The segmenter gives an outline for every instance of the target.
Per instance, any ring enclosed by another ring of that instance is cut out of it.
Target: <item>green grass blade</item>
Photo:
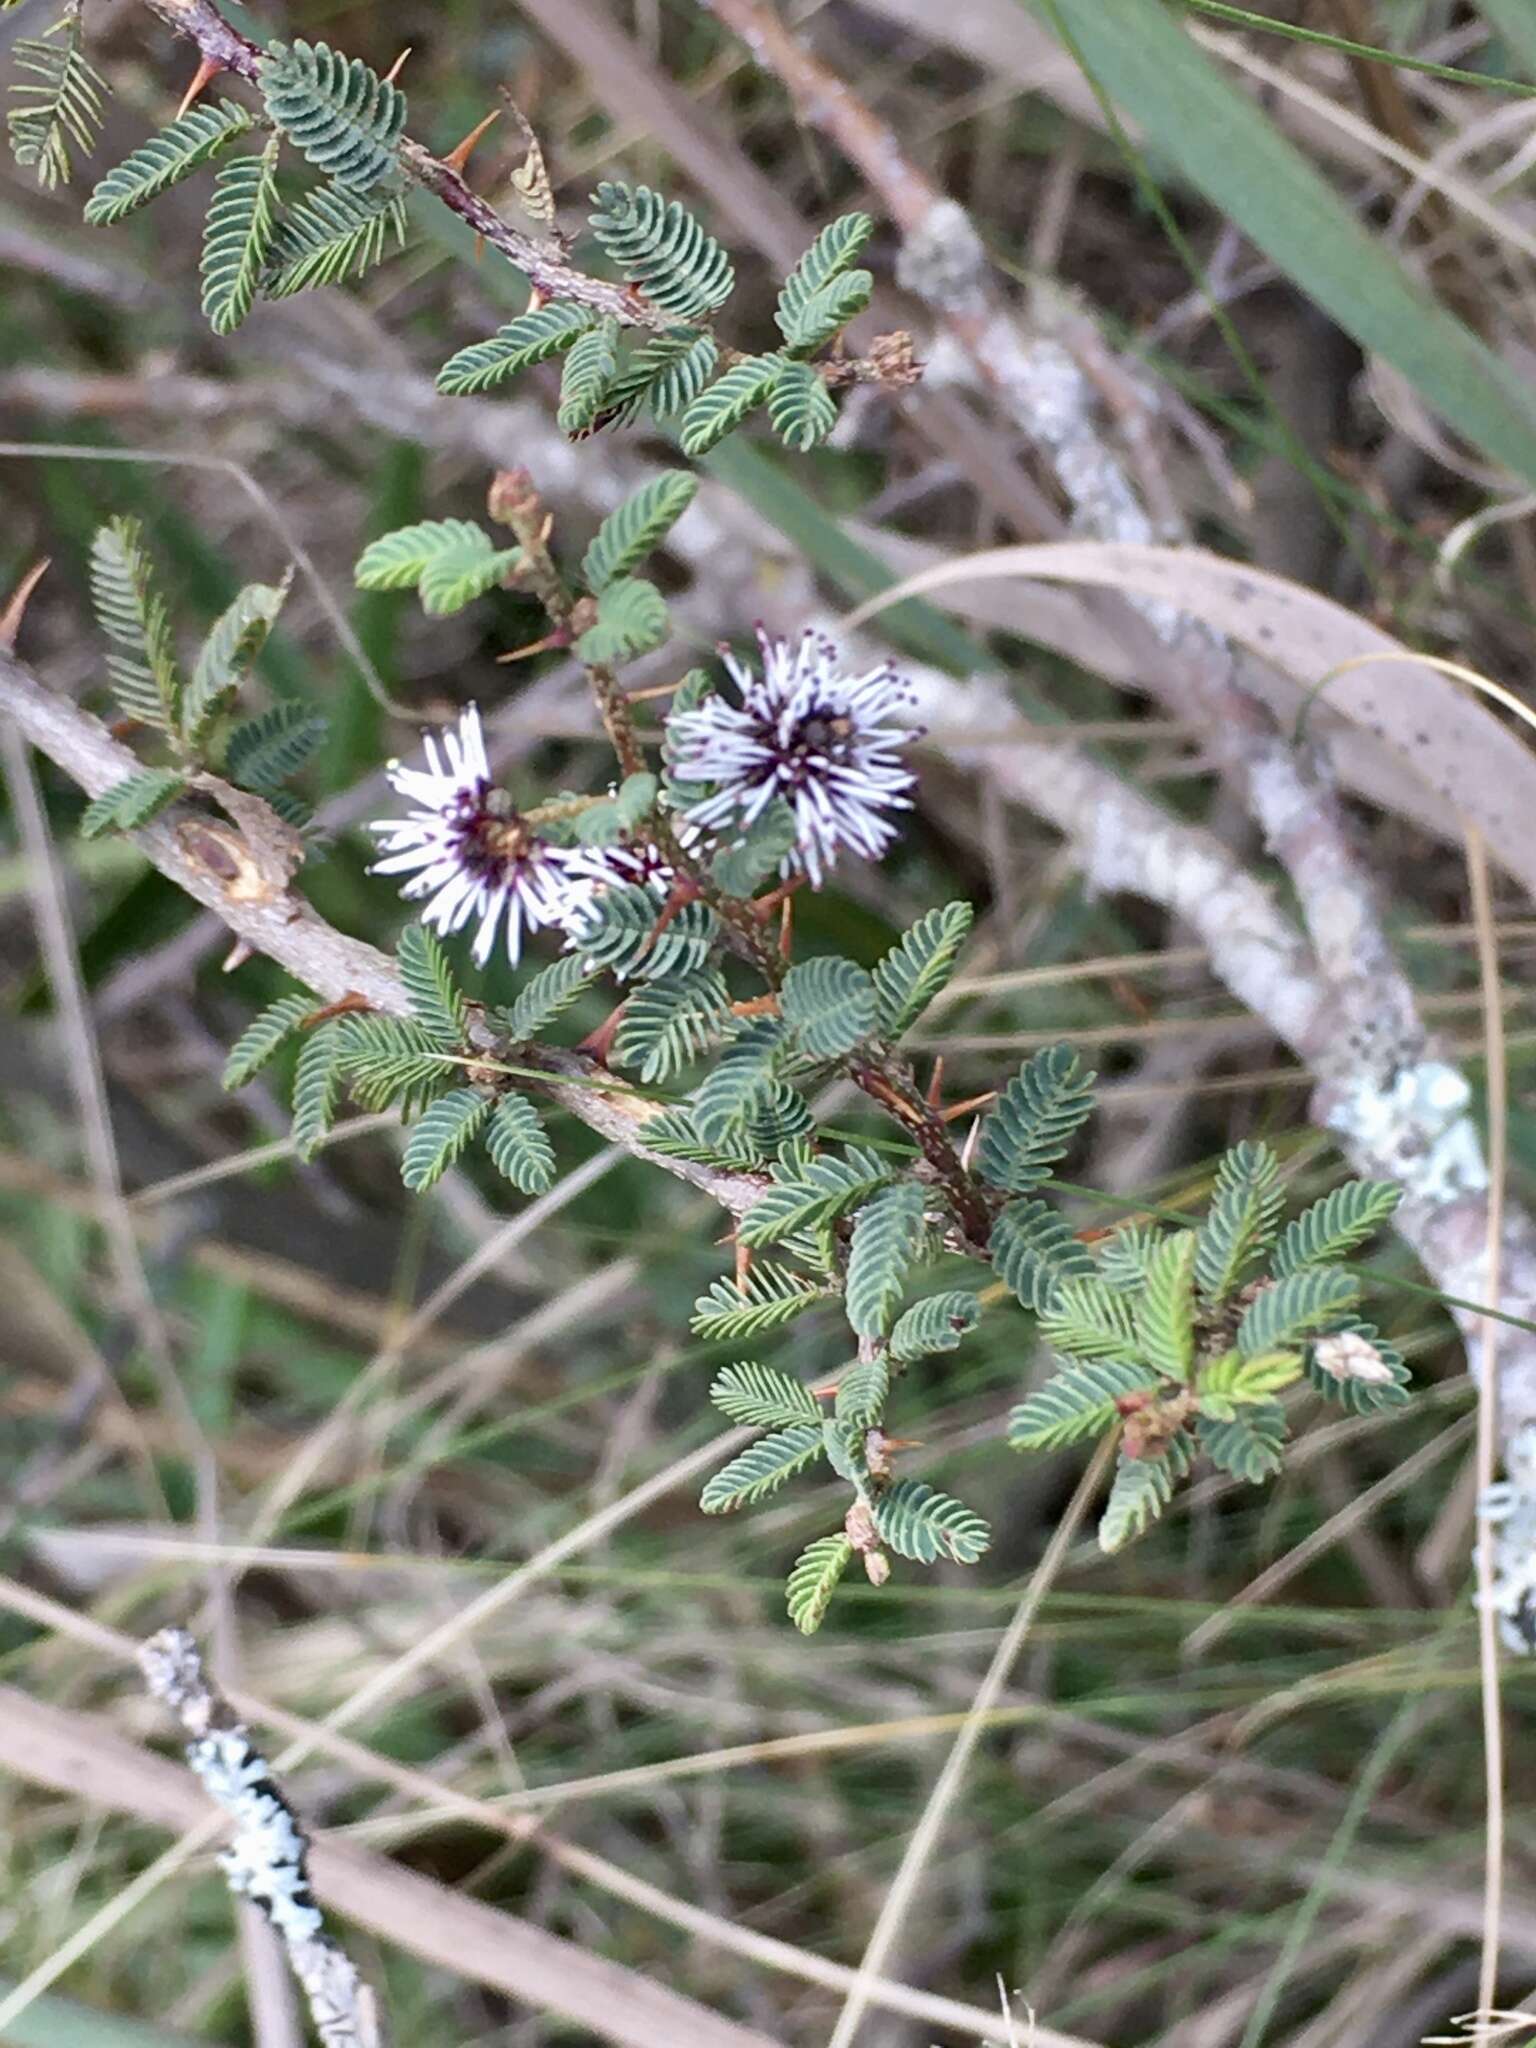
[[[1494,459],[1536,484],[1536,407],[1487,347],[1423,288],[1358,220],[1335,190],[1163,9],[1140,0],[1023,0],[1075,53],[1104,92],[1143,130],[1149,142],[1351,336],[1395,366],[1451,426]]]

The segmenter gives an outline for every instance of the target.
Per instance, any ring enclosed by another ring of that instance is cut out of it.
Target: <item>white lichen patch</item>
[[[1487,1169],[1479,1136],[1468,1110],[1472,1092],[1464,1077],[1445,1062],[1430,1058],[1402,1068],[1386,1083],[1366,1073],[1329,1108],[1327,1123],[1372,1159],[1375,1169],[1401,1182],[1407,1201],[1438,1206],[1487,1189]]]

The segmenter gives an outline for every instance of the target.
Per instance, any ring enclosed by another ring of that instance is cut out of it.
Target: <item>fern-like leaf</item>
[[[613,1057],[618,1064],[637,1068],[644,1085],[662,1084],[701,1056],[729,1016],[730,994],[718,972],[709,971],[687,978],[660,978],[637,989],[627,1000],[613,1046]]]
[[[1020,1450],[1056,1450],[1088,1437],[1098,1437],[1114,1425],[1120,1413],[1118,1403],[1127,1395],[1154,1390],[1158,1384],[1156,1375],[1142,1365],[1101,1358],[1072,1364],[1057,1372],[1011,1411],[1008,1434],[1009,1445]]]
[[[837,406],[826,381],[814,367],[799,361],[784,361],[768,396],[768,412],[771,425],[783,443],[796,452],[805,452],[823,442],[837,423]]]
[[[695,1304],[690,1325],[695,1334],[709,1341],[750,1337],[789,1321],[826,1298],[825,1290],[815,1287],[790,1270],[764,1261],[753,1264],[742,1282],[720,1279]]]
[[[493,1013],[493,1027],[517,1044],[532,1041],[569,1008],[591,984],[595,977],[577,955],[567,953],[535,973],[520,991],[509,1008]]]
[[[1128,1297],[1095,1279],[1062,1278],[1040,1316],[1041,1336],[1054,1348],[1073,1357],[1115,1359],[1135,1363],[1142,1358],[1132,1302]]]
[[[609,316],[583,331],[565,354],[557,415],[558,426],[568,435],[578,434],[592,426],[598,411],[618,372],[619,324]]]
[[[231,730],[224,745],[225,773],[239,786],[262,792],[271,790],[300,770],[324,742],[327,729],[326,719],[299,702],[285,699]]]
[[[93,839],[113,829],[128,831],[148,823],[185,790],[185,776],[177,769],[146,769],[128,777],[105,792],[88,805],[81,819],[80,830],[82,838]]]
[[[402,1180],[408,1189],[418,1193],[432,1187],[461,1155],[484,1124],[492,1106],[486,1097],[470,1086],[450,1091],[429,1105],[411,1131],[402,1162]]]
[[[1196,1425],[1199,1444],[1218,1467],[1241,1480],[1256,1484],[1274,1476],[1282,1468],[1284,1446],[1288,1432],[1284,1412],[1277,1402],[1265,1401],[1245,1405],[1226,1420],[1200,1418]]]
[[[134,721],[167,732],[173,731],[179,720],[182,682],[174,651],[168,609],[154,582],[153,570],[137,519],[117,516],[96,532],[91,551],[91,597],[101,627],[118,652],[108,655],[107,667],[114,695],[123,712]]]
[[[84,219],[90,225],[112,225],[155,199],[225,151],[240,136],[254,125],[246,108],[225,99],[215,105],[196,106],[167,125],[102,177],[85,202]]]
[[[989,1549],[991,1539],[988,1524],[964,1505],[923,1482],[900,1479],[879,1496],[874,1509],[876,1527],[882,1542],[899,1555],[927,1565],[946,1559],[962,1564],[974,1564]]]
[[[381,1111],[394,1104],[406,1118],[416,1115],[457,1077],[456,1065],[445,1057],[444,1043],[414,1020],[374,1014],[354,1014],[340,1020],[338,1067],[356,1101],[368,1110]]]
[[[629,576],[608,584],[597,599],[597,620],[579,639],[576,646],[583,660],[594,665],[616,665],[639,657],[664,645],[672,629],[666,602],[655,585],[642,578]]]
[[[766,400],[778,378],[784,358],[770,355],[749,357],[732,365],[687,405],[680,422],[679,437],[684,453],[694,460],[709,452]]]
[[[679,334],[658,336],[634,352],[621,379],[635,408],[646,403],[658,420],[666,420],[685,409],[704,388],[715,371],[720,350],[709,334],[689,334],[686,330]],[[618,398],[617,388],[610,399]]]
[[[820,1428],[823,1417],[821,1407],[810,1388],[787,1373],[756,1361],[743,1361],[723,1368],[710,1388],[710,1399],[734,1422],[757,1428],[779,1428],[808,1423]]]
[[[272,42],[260,63],[259,80],[269,116],[301,153],[335,184],[358,189],[375,187],[394,167],[406,117],[406,98],[394,84],[383,80],[358,58],[347,58],[327,45],[297,39],[290,45]]]
[[[1041,1199],[1011,1201],[994,1220],[989,1250],[995,1271],[1025,1307],[1039,1315],[1050,1305],[1059,1286],[1066,1279],[1093,1277],[1096,1264],[1085,1246],[1078,1241],[1067,1222]]]
[[[807,319],[809,306],[836,280],[846,275],[873,231],[873,220],[864,213],[850,213],[830,221],[791,271],[779,293],[775,317],[785,341],[792,346],[817,345],[815,339],[807,343],[806,337],[816,325],[814,317]]]
[[[531,1101],[512,1091],[498,1097],[487,1132],[485,1145],[496,1168],[521,1192],[531,1195],[542,1193],[554,1183],[556,1159],[539,1115]]]
[[[295,1069],[292,1094],[292,1138],[298,1158],[307,1161],[315,1155],[332,1123],[340,1087],[342,1035],[335,1021],[321,1025],[304,1040]]]
[[[456,983],[448,956],[436,934],[418,921],[404,927],[397,946],[396,964],[416,1021],[432,1036],[455,1048],[462,1042],[466,1023],[466,1000]]]
[[[278,300],[315,287],[338,284],[361,276],[384,258],[392,237],[397,250],[404,245],[408,225],[404,192],[387,183],[371,191],[331,182],[311,191],[281,219],[271,247],[269,266],[260,286],[265,297]]]
[[[1247,1358],[1234,1349],[1211,1361],[1202,1371],[1199,1382],[1199,1404],[1201,1413],[1214,1421],[1232,1420],[1241,1407],[1268,1400],[1301,1377],[1304,1363],[1298,1351],[1278,1350]]]
[[[1121,1455],[1097,1535],[1101,1549],[1112,1555],[1142,1533],[1163,1513],[1179,1480],[1188,1473],[1191,1455],[1187,1439],[1181,1434],[1170,1439],[1159,1456],[1134,1459]]]
[[[725,302],[734,287],[734,274],[728,256],[679,201],[667,201],[646,186],[632,187],[618,181],[605,181],[596,188],[590,223],[601,247],[631,280],[663,311],[681,321],[692,321]]]
[[[277,585],[251,584],[242,588],[211,629],[200,649],[181,706],[180,719],[183,738],[194,749],[200,747],[218,717],[230,707],[267,639],[287,598],[288,582]]]
[[[995,1109],[983,1127],[977,1165],[983,1179],[1012,1193],[1028,1193],[1050,1177],[1052,1167],[1069,1149],[1073,1136],[1092,1111],[1094,1073],[1084,1071],[1071,1047],[1058,1043],[1035,1054],[1001,1092]]]
[[[1331,1191],[1290,1223],[1281,1234],[1272,1262],[1272,1271],[1278,1279],[1307,1266],[1324,1264],[1340,1258],[1367,1241],[1393,1213],[1401,1198],[1401,1189],[1393,1182],[1349,1181]]]
[[[1203,1298],[1213,1306],[1220,1306],[1239,1284],[1248,1268],[1272,1243],[1283,1203],[1278,1161],[1270,1148],[1262,1143],[1243,1142],[1224,1155],[1218,1169],[1209,1213],[1200,1233],[1194,1273]]]
[[[274,136],[260,155],[237,158],[220,168],[206,222],[201,260],[202,310],[214,332],[222,336],[234,330],[249,314],[271,248],[277,220],[276,166],[279,141]]]
[[[878,1155],[858,1147],[849,1147],[844,1158],[822,1154],[805,1162],[776,1168],[774,1182],[738,1223],[738,1241],[751,1246],[761,1245],[806,1227],[826,1224],[891,1180],[891,1165]]]
[[[714,1066],[696,1092],[692,1107],[693,1119],[706,1142],[723,1138],[768,1097],[784,1050],[784,1029],[777,1018],[765,1017],[752,1020],[724,1047]]]
[[[924,914],[873,969],[878,1001],[878,1026],[882,1035],[895,1041],[913,1025],[950,979],[973,922],[974,914],[971,904],[955,901]]]
[[[891,1383],[891,1362],[882,1351],[848,1366],[838,1386],[835,1405],[836,1423],[846,1431],[868,1430],[880,1422],[889,1398]]]
[[[1141,1355],[1154,1369],[1173,1380],[1187,1381],[1193,1362],[1195,1345],[1194,1310],[1194,1266],[1198,1241],[1194,1231],[1181,1231],[1164,1240],[1148,1267],[1145,1285],[1137,1305],[1136,1322]]]
[[[873,1338],[884,1337],[892,1327],[908,1275],[921,1250],[924,1226],[924,1191],[920,1184],[906,1179],[881,1189],[857,1212],[852,1233],[846,1284],[846,1304],[849,1323],[858,1335]]]
[[[853,1546],[845,1535],[836,1534],[815,1540],[800,1554],[786,1582],[786,1600],[789,1617],[800,1632],[806,1635],[816,1632],[823,1622],[832,1597],[854,1554]]]
[[[664,470],[640,487],[605,518],[582,558],[581,573],[588,590],[597,595],[638,565],[663,539],[690,504],[697,491],[698,479],[684,471]]]
[[[874,278],[867,270],[852,270],[831,280],[801,303],[787,328],[781,315],[779,323],[789,346],[796,355],[805,356],[822,347],[868,305],[873,293]]]
[[[707,905],[693,901],[658,931],[661,904],[643,884],[609,887],[593,905],[576,933],[580,952],[592,969],[605,968],[621,980],[637,975],[645,978],[698,971],[708,961],[718,933],[718,921]]]
[[[71,146],[89,155],[100,132],[106,83],[84,55],[80,7],[72,6],[40,37],[17,40],[12,53],[18,77],[11,89],[13,104],[6,121],[16,165],[34,171],[41,186],[51,190],[71,176]]]
[[[229,1053],[222,1075],[222,1087],[232,1091],[244,1085],[266,1066],[284,1044],[297,1030],[314,1007],[313,999],[305,994],[289,994],[266,1006],[246,1028]]]
[[[699,1502],[705,1514],[727,1513],[772,1494],[790,1478],[819,1457],[823,1449],[821,1424],[798,1424],[760,1438],[708,1479]]]
[[[1146,1222],[1129,1221],[1118,1225],[1099,1247],[1096,1262],[1097,1274],[1105,1284],[1118,1290],[1135,1291],[1142,1287],[1162,1239],[1155,1226]]]
[[[907,1309],[896,1322],[889,1339],[890,1357],[899,1364],[906,1364],[928,1355],[955,1350],[979,1321],[980,1305],[976,1296],[968,1291],[954,1290],[930,1296]]]
[[[1245,1312],[1236,1331],[1236,1347],[1246,1357],[1254,1357],[1292,1345],[1304,1337],[1322,1329],[1355,1306],[1359,1296],[1359,1284],[1349,1273],[1325,1267],[1303,1267],[1264,1287]]]
[[[780,1009],[784,1024],[802,1052],[815,1061],[828,1061],[840,1058],[874,1030],[877,1012],[877,994],[872,976],[855,962],[835,956],[821,956],[790,967],[780,990]]]
[[[468,395],[489,390],[519,372],[570,349],[578,337],[596,325],[596,316],[589,309],[561,301],[521,314],[498,330],[494,336],[458,351],[437,373],[437,388],[446,395]]]

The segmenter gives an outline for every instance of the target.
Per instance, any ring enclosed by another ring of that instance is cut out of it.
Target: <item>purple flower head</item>
[[[400,892],[408,900],[427,898],[420,920],[447,936],[479,917],[472,955],[480,966],[487,961],[504,917],[509,958],[519,961],[524,930],[565,926],[586,901],[591,889],[569,852],[537,836],[492,782],[478,710],[472,705],[462,713],[457,728],[442,731],[442,755],[433,736],[425,737],[425,769],[391,763],[386,772],[391,786],[417,806],[403,819],[372,820],[367,828],[379,836],[382,856],[369,872],[410,875]]]
[[[681,782],[713,784],[715,790],[686,813],[693,823],[722,833],[751,826],[777,797],[793,812],[797,843],[787,867],[801,866],[818,888],[843,847],[877,861],[896,835],[888,811],[909,808],[915,777],[901,765],[900,748],[921,732],[909,716],[914,693],[888,663],[855,676],[843,673],[836,645],[811,629],[795,644],[758,631],[763,663],[758,674],[726,654],[726,664],[742,696],[739,708],[715,696],[667,721],[672,773]]]

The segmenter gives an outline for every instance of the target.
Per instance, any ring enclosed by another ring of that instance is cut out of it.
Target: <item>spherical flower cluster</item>
[[[899,749],[921,731],[907,716],[913,693],[888,663],[853,676],[843,672],[835,644],[809,629],[796,645],[759,630],[762,670],[756,674],[727,654],[726,663],[742,697],[737,707],[716,696],[670,718],[667,731],[673,773],[679,781],[714,784],[713,792],[687,812],[692,823],[721,832],[750,827],[778,797],[789,804],[795,823],[795,850],[787,866],[801,867],[817,887],[844,847],[877,861],[896,835],[888,811],[908,807],[915,777],[900,764]]]
[[[565,928],[590,899],[593,879],[568,849],[556,846],[532,830],[492,782],[478,710],[472,706],[462,713],[457,728],[441,734],[443,753],[430,735],[424,742],[427,765],[423,770],[392,762],[386,772],[391,786],[417,806],[403,819],[375,820],[367,828],[379,836],[382,855],[371,872],[410,875],[400,893],[409,900],[428,898],[420,918],[446,936],[479,918],[472,956],[482,966],[489,957],[504,919],[508,954],[514,965],[519,960],[524,932],[547,927]]]

